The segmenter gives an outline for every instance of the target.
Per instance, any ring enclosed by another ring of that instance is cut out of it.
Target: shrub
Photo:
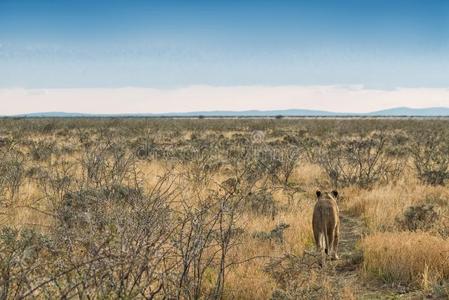
[[[389,135],[383,132],[373,132],[366,136],[361,135],[353,137],[332,138],[328,141],[322,142],[315,155],[315,159],[322,168],[326,171],[333,186],[338,188],[353,185],[363,188],[371,188],[374,184],[391,182],[399,177],[405,165],[404,153],[404,149],[397,144],[397,139],[393,139],[394,136]]]
[[[430,131],[425,131],[416,137],[411,152],[414,159],[414,163],[419,179],[424,183],[432,185],[443,185],[449,178],[449,137],[444,134],[445,133]]]
[[[284,232],[288,227],[289,229],[290,225],[285,223],[280,223],[274,228],[269,232],[260,231],[253,234],[253,238],[255,238],[261,240],[268,240],[273,241],[281,245],[284,241]]]
[[[0,153],[0,200],[8,193],[12,200],[18,193],[22,183],[25,176],[24,157],[21,152],[17,151],[13,149],[10,149],[4,153]]]
[[[31,158],[36,161],[45,161],[49,160],[51,156],[56,150],[55,143],[42,141],[38,141],[40,142],[34,142],[31,144],[30,151]]]
[[[205,199],[199,198],[193,201],[184,188],[182,198],[177,198],[181,191],[172,184],[180,179],[168,172],[160,177],[149,193],[145,193],[135,182],[132,186],[116,185],[109,182],[100,186],[81,185],[81,189],[65,193],[47,214],[55,217],[45,238],[34,232],[5,229],[0,234],[0,296],[4,299],[34,297],[41,298],[84,298],[88,295],[94,298],[142,298],[197,299],[204,295],[213,299],[223,298],[227,269],[239,263],[230,253],[238,245],[244,230],[236,225],[244,197],[233,193],[208,193]]]
[[[402,218],[397,221],[403,228],[411,231],[415,231],[419,229],[422,230],[426,230],[430,229],[439,218],[438,213],[434,209],[434,205],[425,204],[423,205],[418,205],[409,207],[405,210]]]
[[[13,229],[9,227],[3,227],[0,231],[0,299],[18,298],[22,298],[29,290],[33,286],[42,281],[43,278],[51,276],[51,268],[46,260],[46,255],[55,253],[55,251],[50,241],[43,235],[33,230],[26,229],[22,230]]]
[[[247,196],[246,204],[251,212],[262,215],[271,216],[274,220],[274,218],[277,213],[277,204],[273,197],[271,193],[266,191],[262,190],[251,194]]]

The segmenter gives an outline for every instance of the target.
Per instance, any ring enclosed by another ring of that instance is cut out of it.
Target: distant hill
[[[33,113],[16,115],[12,116],[14,117],[31,117],[29,118],[38,117],[50,117],[48,118],[55,117],[87,117],[94,116],[94,115],[81,113],[77,113],[57,112],[39,112],[37,113]]]
[[[423,108],[417,109],[405,107],[398,107],[369,113],[366,115],[375,116],[449,116],[449,108],[445,107],[439,107]]]
[[[234,117],[245,116],[262,117],[266,116],[271,117],[282,115],[280,116],[333,116],[344,115],[344,114],[332,112],[316,110],[294,109],[290,109],[286,110],[271,110],[267,111],[259,110],[233,111],[204,111],[181,113],[175,113],[159,114],[165,116],[203,116],[208,117],[213,116]]]
[[[273,117],[277,116],[296,117],[349,117],[353,116],[366,117],[430,117],[449,116],[449,107],[443,107],[417,108],[399,107],[366,113],[341,113],[317,110],[296,109],[278,110],[269,110],[265,111],[261,110],[231,111],[205,111],[162,113],[114,114],[88,114],[78,113],[56,112],[45,112],[17,115],[13,117],[197,117],[201,116],[208,117]]]
[[[55,112],[47,112],[23,114],[14,116],[15,117],[197,117],[201,116],[208,117],[243,117],[248,116],[257,117],[272,116],[272,117],[280,115],[285,116],[332,116],[343,115],[345,114],[315,110],[311,110],[292,109],[288,110],[282,110],[264,111],[258,110],[236,111],[204,111],[184,112],[162,113],[147,113],[125,114],[89,114],[77,113]]]

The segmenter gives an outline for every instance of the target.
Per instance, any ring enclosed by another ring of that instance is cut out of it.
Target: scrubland
[[[234,299],[322,299],[449,298],[449,282],[449,120],[437,119],[1,119],[0,124],[0,299],[57,298]],[[313,242],[311,219],[317,189],[325,191],[338,190],[341,215],[340,261],[327,261],[322,267]]]

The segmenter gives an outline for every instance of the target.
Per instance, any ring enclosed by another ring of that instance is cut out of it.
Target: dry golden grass
[[[397,226],[396,218],[401,216],[406,208],[413,205],[422,204],[430,202],[439,206],[440,209],[444,209],[448,204],[447,200],[449,194],[447,188],[440,186],[435,187],[423,185],[415,181],[416,182],[403,182],[396,185],[379,186],[371,190],[346,191],[353,194],[347,195],[348,200],[345,204],[347,211],[354,215],[362,217],[365,221],[368,227],[372,232],[381,231],[389,231],[398,229]]]
[[[274,220],[270,217],[247,213],[240,218],[240,225],[244,227],[246,231],[246,235],[242,243],[234,252],[237,261],[244,261],[249,258],[255,257],[259,257],[243,264],[238,265],[230,269],[227,276],[225,298],[230,299],[263,299],[268,297],[276,287],[276,283],[264,270],[267,260],[271,257],[278,257],[285,253],[290,253],[301,257],[305,249],[312,247],[313,239],[311,228],[311,215],[313,207],[313,201],[305,199],[298,199],[299,205],[279,213]],[[274,241],[266,240],[259,240],[252,237],[252,233],[261,231],[268,232],[280,223],[285,223],[291,225],[285,231],[283,244],[279,244]],[[275,199],[284,204],[288,201],[285,196],[280,193],[275,193]]]
[[[363,219],[372,234],[364,238],[360,245],[364,256],[363,273],[370,277],[375,277],[387,282],[399,282],[427,289],[440,280],[449,279],[449,241],[439,236],[436,232],[428,233],[398,232],[397,217],[401,216],[408,206],[425,203],[432,203],[438,205],[442,216],[438,225],[440,229],[449,225],[444,217],[448,210],[449,190],[445,187],[433,187],[420,184],[415,175],[408,169],[400,181],[394,184],[374,187],[370,190],[363,190],[353,187],[345,188],[340,191],[342,198],[340,205],[345,212]],[[228,269],[224,297],[228,299],[267,299],[277,287],[275,281],[264,269],[269,258],[281,256],[286,253],[301,257],[305,250],[314,249],[311,222],[312,211],[315,203],[315,189],[329,189],[329,184],[321,168],[315,164],[301,162],[290,179],[305,191],[290,195],[277,191],[272,194],[281,208],[275,218],[246,212],[238,220],[240,227],[244,228],[245,234],[241,245],[232,250],[233,260],[243,262]],[[31,226],[43,229],[51,223],[51,217],[26,207],[31,206],[44,209],[48,203],[36,203],[42,196],[34,184],[27,181],[23,186],[15,204],[4,211],[0,211],[0,223],[16,227]],[[143,181],[144,188],[148,191],[158,182],[158,177],[170,170],[180,173],[186,171],[171,163],[154,161],[139,161],[137,167]],[[255,239],[252,234],[259,231],[268,232],[282,222],[291,225],[284,233],[284,243],[279,244],[274,241]],[[209,189],[217,190],[220,182],[227,178],[227,174],[215,174],[203,191],[206,195]],[[352,286],[344,286],[341,292],[342,299],[357,299],[357,293]],[[182,186],[184,182],[178,183],[184,192],[180,197],[185,201],[194,198],[191,187]],[[309,286],[323,283],[324,287],[331,289],[332,284],[310,277]],[[214,281],[215,275],[213,270],[206,273],[206,280]],[[75,162],[79,157],[73,155],[63,158]],[[225,136],[229,137],[236,132],[225,132]],[[184,135],[189,138],[190,132]]]
[[[20,193],[16,197],[13,204],[7,206],[1,209],[0,212],[5,217],[0,220],[0,225],[6,224],[15,228],[30,227],[34,227],[43,230],[51,224],[53,219],[49,214],[45,213],[46,208],[49,204],[39,200],[42,199],[42,195],[38,190],[35,184],[27,181],[21,188]]]
[[[263,299],[270,295],[276,287],[276,284],[272,278],[263,269],[266,260],[255,260],[239,265],[230,269],[227,278],[224,299]],[[240,250],[245,251],[250,251],[250,249]]]
[[[312,187],[319,188],[325,181],[326,176],[323,171],[318,165],[304,162],[299,168],[296,168],[292,179],[295,180],[303,186],[308,187]]]
[[[426,289],[432,285],[443,279],[449,279],[449,241],[437,236],[433,236],[427,233],[405,232],[386,232],[384,233],[377,233],[363,239],[361,243],[364,258],[363,269],[366,275],[375,277],[387,282],[399,282],[405,284],[411,284]]]

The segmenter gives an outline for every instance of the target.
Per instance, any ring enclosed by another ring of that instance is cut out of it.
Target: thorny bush
[[[391,133],[379,132],[373,132],[368,135],[359,135],[352,137],[347,137],[331,138],[321,143],[313,157],[326,172],[332,185],[337,188],[353,185],[363,188],[371,188],[374,184],[392,182],[398,178],[405,166],[406,162],[404,154],[405,149],[402,144],[397,144],[398,139]]]

